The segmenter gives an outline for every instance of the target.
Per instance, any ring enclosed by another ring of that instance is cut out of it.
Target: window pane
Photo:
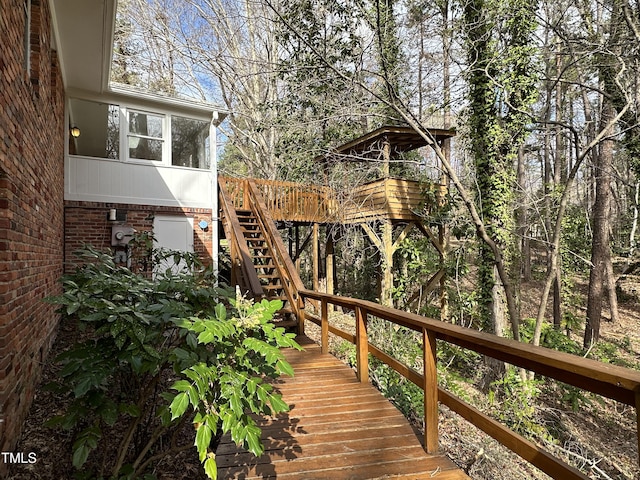
[[[147,136],[158,138],[162,138],[162,116],[139,112],[129,112],[129,133],[131,134]]]
[[[172,165],[206,169],[210,168],[210,162],[208,154],[209,138],[209,122],[181,117],[176,116],[172,116],[171,121],[172,161]]]
[[[80,137],[70,139],[70,154],[102,158],[119,159],[119,143],[120,139],[119,106],[76,99],[70,99],[70,126],[79,128]]]
[[[131,136],[129,138],[129,158],[136,159],[162,161],[162,151],[163,141],[161,140],[150,139]]]

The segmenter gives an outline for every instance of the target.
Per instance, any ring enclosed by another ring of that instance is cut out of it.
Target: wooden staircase
[[[285,306],[280,311],[280,315],[290,314],[294,312],[290,307],[281,276],[278,272],[276,261],[266,240],[265,234],[252,210],[246,210],[240,209],[235,211],[243,233],[243,237],[248,247],[253,266],[267,299],[274,300],[278,299],[282,301]]]
[[[219,180],[220,189],[221,220],[228,245],[232,266],[232,284],[238,285],[244,293],[257,300],[264,298],[283,301],[283,306],[274,320],[281,326],[291,327],[299,325],[298,305],[299,301],[298,291],[304,288],[297,272],[284,246],[280,235],[259,191],[249,179],[242,184],[242,190],[238,191],[237,184],[228,185]]]

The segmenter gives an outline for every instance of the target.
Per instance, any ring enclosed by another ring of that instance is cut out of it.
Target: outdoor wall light
[[[70,128],[70,133],[72,137],[77,138],[80,136],[80,129],[76,126],[74,126]]]

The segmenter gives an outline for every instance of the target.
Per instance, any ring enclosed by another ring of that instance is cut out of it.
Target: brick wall
[[[193,218],[194,230],[194,250],[205,264],[210,264],[213,256],[211,210],[198,208],[185,208],[121,204],[87,202],[67,201],[65,205],[65,271],[72,271],[77,262],[74,252],[84,245],[89,244],[101,251],[105,251],[111,248],[111,229],[113,222],[108,221],[108,211],[113,208],[126,212],[127,216],[124,224],[134,228],[137,232],[153,231],[154,216],[159,215],[169,215],[184,216]],[[201,220],[206,220],[210,227],[203,231],[198,225]]]
[[[2,0],[0,11],[0,132],[0,420],[0,451],[11,451],[15,445],[39,379],[40,368],[52,342],[58,321],[54,306],[44,302],[43,298],[60,292],[59,278],[63,268],[63,198],[64,98],[56,54],[51,49],[51,23],[47,0],[32,0],[30,29],[25,29],[26,18],[23,0]],[[29,39],[25,47],[25,33]],[[0,476],[3,467],[0,460]]]

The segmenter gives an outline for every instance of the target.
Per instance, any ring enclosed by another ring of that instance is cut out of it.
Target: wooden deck
[[[376,180],[354,188],[347,193],[339,193],[328,187],[287,182],[255,179],[250,179],[261,193],[265,204],[273,220],[306,223],[333,223],[354,224],[386,219],[394,221],[415,221],[420,219],[415,212],[418,208],[427,214],[434,205],[430,205],[425,195],[429,189],[433,192],[427,196],[439,203],[445,196],[445,187],[437,185],[425,185],[413,180],[386,178]],[[249,180],[226,177],[219,177],[220,186],[225,189],[231,203],[236,209],[249,209],[249,201],[247,194]],[[425,201],[428,205],[425,211]]]
[[[319,480],[398,478],[411,479],[469,479],[445,455],[428,455],[423,449],[419,440],[403,415],[371,385],[358,382],[353,371],[334,357],[320,352],[320,347],[304,336],[299,341],[305,348],[305,352],[287,351],[286,356],[296,372],[295,378],[284,378],[277,385],[284,398],[291,406],[290,412],[275,419],[261,418],[258,422],[262,429],[265,454],[258,459],[234,445],[227,434],[216,451],[219,479],[260,479],[269,478]]]

